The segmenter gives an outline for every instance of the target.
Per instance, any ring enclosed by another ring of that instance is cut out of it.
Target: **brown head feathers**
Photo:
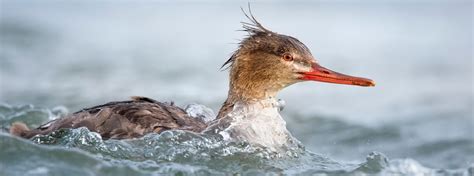
[[[225,70],[231,67],[239,54],[252,52],[257,51],[262,51],[279,56],[287,52],[294,52],[301,53],[301,55],[311,55],[311,53],[307,47],[301,42],[297,39],[293,37],[276,33],[264,27],[253,15],[249,4],[248,9],[248,14],[242,7],[241,9],[245,16],[250,22],[241,22],[243,29],[239,31],[244,31],[248,33],[247,37],[242,40],[239,44],[238,48],[226,62],[221,66],[221,70]]]

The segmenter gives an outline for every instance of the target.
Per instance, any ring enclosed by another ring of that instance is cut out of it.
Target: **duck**
[[[279,113],[283,103],[276,99],[278,92],[289,86],[300,82],[311,81],[369,87],[375,86],[375,81],[366,78],[351,76],[333,71],[322,66],[311,53],[307,46],[297,39],[291,36],[277,33],[267,29],[251,14],[243,13],[250,22],[242,22],[243,30],[249,34],[240,42],[238,47],[227,61],[222,65],[221,69],[229,71],[229,88],[227,97],[214,120],[208,122],[190,115],[183,109],[171,103],[161,102],[148,97],[134,96],[129,100],[111,102],[83,109],[73,113],[48,122],[34,129],[29,129],[24,122],[14,122],[9,130],[12,135],[28,139],[38,135],[46,135],[60,129],[65,129],[85,127],[92,132],[98,133],[104,140],[111,139],[125,139],[138,138],[150,133],[160,133],[171,130],[182,130],[197,133],[216,133],[221,135],[223,139],[246,141],[265,146],[283,145],[291,138],[285,122]]]

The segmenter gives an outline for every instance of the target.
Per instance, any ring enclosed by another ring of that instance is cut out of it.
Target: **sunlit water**
[[[305,43],[324,66],[342,72],[372,78],[378,83],[376,88],[364,88],[312,83],[297,84],[286,89],[280,96],[287,104],[282,113],[289,131],[300,143],[284,152],[277,152],[245,143],[223,142],[219,136],[197,134],[179,131],[148,135],[142,138],[122,141],[110,140],[104,141],[96,134],[84,129],[65,130],[27,140],[15,138],[6,133],[12,122],[23,121],[33,128],[49,120],[85,107],[126,98],[133,95],[147,96],[164,101],[173,100],[183,107],[191,103],[194,114],[206,119],[214,114],[201,103],[216,111],[225,98],[227,87],[227,73],[217,71],[245,34],[236,31],[244,18],[239,8],[247,2],[226,4],[120,3],[28,3],[2,0],[0,14],[0,129],[0,175],[146,175],[170,173],[189,173],[200,175],[237,173],[250,174],[269,173],[338,175],[342,174],[473,175],[474,149],[472,46],[472,4],[468,2],[438,1],[431,3],[424,2],[386,3],[301,3],[253,4],[254,13],[265,26],[277,32],[295,36]]]

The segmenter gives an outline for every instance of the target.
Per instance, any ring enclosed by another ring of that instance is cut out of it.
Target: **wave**
[[[0,132],[0,171],[1,175],[149,175],[172,174],[197,175],[227,175],[231,173],[239,173],[243,175],[268,174],[288,174],[351,175],[473,175],[474,166],[465,169],[453,170],[432,169],[423,166],[414,159],[389,159],[383,154],[379,152],[373,152],[368,155],[365,162],[358,163],[337,161],[326,156],[310,152],[301,145],[289,149],[284,152],[274,152],[265,148],[251,145],[244,142],[225,142],[218,136],[177,130],[164,132],[160,134],[149,134],[141,138],[124,140],[102,140],[101,136],[85,128],[65,129],[56,131],[48,135],[40,135],[28,140],[18,138],[4,132]],[[13,107],[2,105],[0,111],[2,129],[7,129],[9,123],[19,120],[30,122],[52,119],[65,112],[65,110],[52,110],[31,106]]]

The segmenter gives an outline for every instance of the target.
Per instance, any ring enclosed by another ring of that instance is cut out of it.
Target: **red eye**
[[[283,57],[284,60],[287,61],[293,61],[293,56],[289,54],[284,54]]]

